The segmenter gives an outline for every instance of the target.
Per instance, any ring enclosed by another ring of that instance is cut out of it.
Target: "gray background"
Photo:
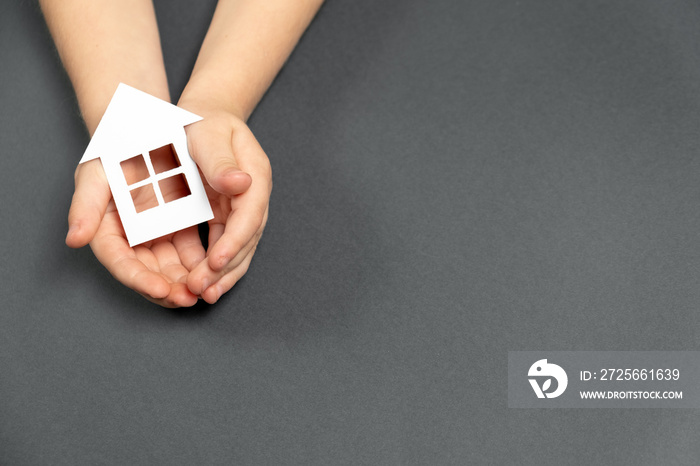
[[[268,227],[248,275],[216,305],[176,311],[157,308],[115,282],[86,249],[73,251],[63,245],[74,169],[88,141],[70,88],[34,1],[4,1],[0,7],[0,115],[2,218],[0,344],[0,465],[65,464],[693,464],[700,458],[700,413],[695,410],[520,410],[507,408],[507,351],[525,350],[697,350],[700,319],[700,6],[696,1],[337,0],[326,4],[249,123],[272,161],[275,183]],[[214,2],[157,1],[167,65],[175,98],[185,85]]]

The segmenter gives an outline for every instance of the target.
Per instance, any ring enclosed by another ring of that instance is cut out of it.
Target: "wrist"
[[[220,79],[210,79],[201,73],[197,74],[193,74],[185,88],[179,100],[178,105],[203,117],[207,117],[207,114],[218,113],[226,113],[232,115],[245,123],[254,109],[254,105],[245,102],[245,99],[240,98],[235,86],[224,82]]]
[[[82,116],[90,134],[92,135],[100,121],[120,82],[128,85],[161,99],[170,102],[170,97],[167,82],[164,78],[158,82],[155,80],[142,80],[127,76],[106,76],[94,80],[84,84],[80,83],[75,83],[75,90]]]

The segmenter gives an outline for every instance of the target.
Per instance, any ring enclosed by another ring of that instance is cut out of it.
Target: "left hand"
[[[209,223],[209,244],[205,259],[192,269],[187,278],[187,285],[191,293],[200,296],[208,303],[214,303],[236,283],[247,271],[268,217],[268,207],[272,186],[271,168],[267,156],[244,121],[228,112],[203,108],[195,104],[182,107],[202,116],[203,120],[186,127],[189,151],[202,172],[204,185],[215,217]]]
[[[65,241],[70,247],[79,248],[89,243],[96,257],[117,280],[141,294],[149,300],[165,307],[193,306],[197,301],[197,296],[191,293],[186,284],[189,272],[206,257],[195,226],[134,247],[129,247],[100,159],[78,165],[75,175],[75,190],[69,214],[70,229]],[[134,169],[132,162],[122,165],[126,171]],[[136,205],[144,200],[136,198]]]

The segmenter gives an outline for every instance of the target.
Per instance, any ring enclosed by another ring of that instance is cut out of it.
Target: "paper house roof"
[[[167,144],[174,128],[180,128],[203,119],[199,116],[127,85],[120,83],[88,146],[79,163],[83,163],[98,158],[118,157],[123,159],[125,154],[140,154],[144,145],[158,147]]]

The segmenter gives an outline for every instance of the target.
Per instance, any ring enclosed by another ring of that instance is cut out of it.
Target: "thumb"
[[[111,193],[99,159],[81,164],[76,171],[75,182],[75,189],[68,217],[69,229],[66,239],[66,244],[74,249],[87,245],[93,238],[102,220],[111,197]]]
[[[209,185],[221,194],[234,195],[245,192],[250,186],[252,182],[250,175],[240,169],[233,152],[232,145],[233,129],[231,125],[222,124],[215,120],[206,120],[187,126],[188,148],[192,157],[201,170]]]

